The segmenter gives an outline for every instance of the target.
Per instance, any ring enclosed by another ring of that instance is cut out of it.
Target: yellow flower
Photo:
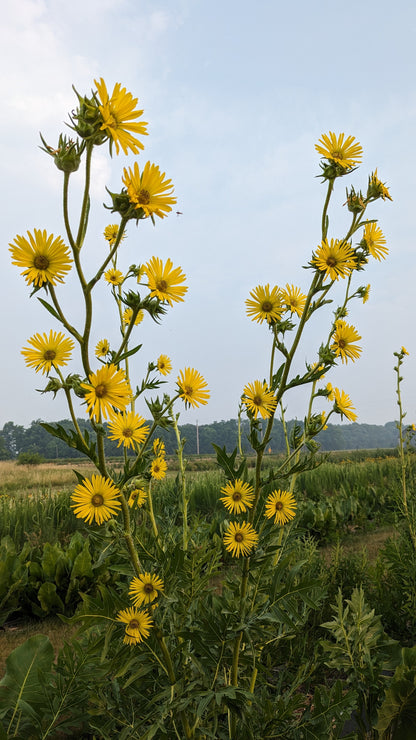
[[[341,416],[345,416],[349,421],[355,422],[357,418],[357,414],[354,413],[355,409],[356,408],[352,406],[352,402],[349,396],[342,390],[335,388],[334,391],[334,408],[336,412],[341,414]]]
[[[133,578],[129,590],[129,595],[135,607],[138,607],[149,604],[157,598],[159,592],[163,592],[164,588],[163,580],[157,576],[146,572],[145,573]]]
[[[369,178],[368,192],[368,196],[375,199],[381,197],[383,200],[388,199],[392,202],[392,199],[386,186],[386,185],[379,180],[377,174],[377,168]]]
[[[254,495],[253,487],[240,479],[236,479],[234,483],[228,482],[226,486],[221,489],[221,493],[225,494],[220,498],[227,510],[233,513],[238,514],[246,512],[247,509],[252,507]]]
[[[92,475],[92,480],[86,479],[76,487],[70,499],[74,502],[71,506],[77,518],[84,519],[88,524],[92,524],[94,521],[99,525],[116,515],[121,507],[118,490],[111,481],[100,475]]]
[[[283,491],[279,489],[272,492],[267,498],[265,504],[265,516],[270,519],[274,517],[274,523],[282,525],[295,517],[296,502],[292,493],[287,491]]]
[[[114,440],[118,440],[118,448],[122,443],[125,448],[130,448],[135,449],[135,444],[140,445],[145,441],[149,430],[149,426],[144,426],[145,422],[144,418],[133,412],[124,412],[119,414],[111,415],[108,426],[109,432],[109,439]]]
[[[157,362],[157,368],[160,373],[164,376],[168,375],[171,371],[172,369],[172,365],[171,361],[169,357],[163,354],[161,354],[158,359]]]
[[[89,414],[94,417],[98,421],[102,418],[107,418],[112,412],[113,408],[123,411],[131,399],[131,390],[122,369],[118,369],[115,365],[111,363],[100,368],[89,376],[89,383],[81,383],[81,387],[87,391],[85,398],[87,403]]]
[[[231,522],[224,535],[223,539],[226,550],[231,553],[233,557],[239,557],[240,555],[247,556],[257,543],[258,539],[258,535],[250,523]]]
[[[135,109],[138,99],[121,87],[120,83],[116,83],[110,98],[104,81],[101,77],[99,82],[95,81],[101,104],[99,108],[103,121],[101,128],[110,136],[110,150],[113,141],[118,155],[120,147],[127,156],[129,149],[133,154],[137,154],[145,147],[134,135],[147,135],[147,122],[138,122],[134,120],[142,116],[143,110]]]
[[[153,440],[152,449],[155,456],[160,457],[158,456],[162,457],[166,454],[165,451],[165,446],[163,441],[158,438],[157,438]]]
[[[363,236],[363,241],[371,256],[380,261],[385,258],[388,253],[388,248],[385,246],[386,240],[381,229],[374,223],[367,223],[365,226]]]
[[[322,429],[325,430],[328,428],[326,423],[327,419],[325,412],[321,412],[321,419]]]
[[[74,345],[73,341],[60,332],[54,332],[51,330],[48,337],[47,333],[40,334],[36,334],[27,341],[31,347],[23,348],[21,353],[24,355],[27,367],[34,367],[37,371],[42,370],[42,374],[49,373],[52,367],[56,367],[66,365],[71,355]]]
[[[167,464],[163,456],[157,456],[153,461],[151,465],[151,475],[154,479],[159,480],[163,479],[165,477],[167,468]]]
[[[370,284],[369,284],[363,289],[362,296],[363,304],[364,304],[368,301],[369,297],[370,289]]]
[[[114,225],[109,225],[105,228],[103,233],[104,237],[109,243],[110,247],[114,246],[115,242],[116,242],[119,230],[119,226],[116,224],[112,224]],[[120,240],[121,241],[126,237],[124,232]]]
[[[270,417],[275,410],[277,403],[272,391],[270,391],[266,382],[261,383],[261,382],[257,380],[246,385],[243,392],[242,401],[256,419],[259,412],[263,419]]]
[[[114,268],[111,268],[104,273],[104,277],[107,282],[115,286],[123,284],[124,276],[122,272]]]
[[[165,179],[165,172],[161,173],[159,167],[147,161],[141,174],[139,166],[135,161],[133,170],[130,168],[124,170],[123,182],[126,188],[129,199],[136,209],[142,209],[144,216],[153,218],[154,214],[163,219],[172,209],[172,206],[177,202],[175,197],[173,197],[174,187],[170,179]]]
[[[266,319],[268,324],[279,321],[283,312],[282,296],[279,288],[275,285],[270,292],[269,284],[263,286],[259,285],[254,290],[250,292],[251,299],[245,301],[247,307],[246,312],[249,317],[254,321],[260,323]]]
[[[286,284],[285,288],[282,292],[282,297],[283,301],[286,305],[287,309],[291,311],[291,313],[296,313],[300,317],[302,314],[305,306],[306,300],[306,296],[300,292],[300,288],[293,285]]]
[[[181,370],[176,382],[178,386],[180,398],[185,402],[185,404],[193,407],[197,407],[200,405],[206,405],[210,396],[209,391],[204,389],[207,389],[207,384],[202,375],[197,370],[190,368],[185,368],[183,371]]]
[[[133,608],[129,608],[120,611],[117,617],[117,621],[121,622],[126,624],[124,642],[126,644],[133,645],[138,644],[147,638],[153,625],[153,620],[145,610],[138,611]]]
[[[128,502],[129,507],[131,508],[135,505],[138,509],[143,505],[147,497],[147,492],[143,489],[139,489],[137,488],[132,490],[129,497]]]
[[[409,355],[409,353],[403,345],[401,348],[401,353],[404,355]]]
[[[110,345],[108,340],[106,339],[101,339],[97,344],[95,350],[95,355],[100,358],[104,358],[105,357],[109,354],[110,350]]]
[[[328,393],[327,395],[327,399],[329,400],[333,400],[334,398],[334,389],[331,383],[329,381],[326,386],[326,389]]]
[[[345,169],[349,169],[358,164],[361,160],[363,151],[361,145],[357,142],[353,136],[349,136],[344,140],[344,133],[339,134],[338,137],[331,131],[328,135],[324,133],[315,148],[324,158],[334,162]]]
[[[340,356],[342,361],[347,363],[349,358],[353,361],[358,358],[361,352],[361,347],[353,343],[361,339],[361,338],[354,326],[346,324],[346,323],[340,320],[336,322],[336,329],[332,336],[333,342],[330,348],[336,355],[338,357]]]
[[[354,253],[349,244],[341,240],[331,239],[329,244],[325,238],[318,247],[316,253],[312,258],[312,264],[318,268],[321,272],[325,272],[324,280],[329,277],[332,281],[337,280],[340,276],[343,278],[349,275],[355,266]]]
[[[63,278],[71,268],[72,261],[70,254],[61,237],[54,238],[53,234],[47,235],[46,231],[34,229],[34,236],[28,230],[29,241],[23,236],[17,235],[13,243],[9,243],[12,260],[12,264],[25,268],[22,273],[28,285],[32,284],[36,287],[49,283],[54,286],[58,282],[63,282]]]
[[[126,308],[122,315],[123,322],[126,324],[130,324],[133,313],[133,309],[129,307],[127,308]],[[140,309],[137,314],[134,323],[134,325],[138,325],[143,321],[144,315],[144,311]]]
[[[180,267],[173,269],[173,262],[168,258],[164,267],[161,258],[152,257],[150,261],[145,265],[144,269],[147,276],[151,295],[156,297],[161,301],[166,301],[172,306],[174,302],[182,302],[184,294],[188,291],[188,287],[180,285],[187,279]]]

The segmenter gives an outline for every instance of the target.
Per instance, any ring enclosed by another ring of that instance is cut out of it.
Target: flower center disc
[[[152,593],[154,589],[152,584],[150,583],[146,583],[143,588],[143,590],[147,593]]]
[[[140,189],[137,199],[139,204],[142,205],[148,205],[150,201],[150,192],[145,189]]]
[[[333,257],[328,257],[327,262],[328,267],[335,267],[337,263],[336,259]]]
[[[130,621],[128,626],[130,630],[131,629],[139,629],[140,627],[138,620],[134,619]]]
[[[238,542],[242,542],[244,538],[243,537],[242,533],[236,533],[235,536],[235,541]]]
[[[37,254],[34,259],[34,266],[38,269],[42,270],[46,270],[49,266],[50,263],[48,258],[46,256]]]
[[[239,492],[235,491],[232,497],[234,501],[240,501],[241,499],[241,494]]]
[[[346,344],[345,340],[341,339],[338,340],[338,345],[340,349],[341,349],[345,348]]]
[[[270,312],[272,309],[272,305],[270,301],[266,301],[262,304],[262,308],[263,312]]]
[[[106,386],[103,384],[99,384],[95,389],[95,393],[97,398],[103,398],[106,394]]]
[[[281,501],[277,501],[275,505],[276,510],[282,510],[283,508],[283,503]]]
[[[168,286],[166,281],[162,279],[163,280],[158,281],[157,285],[157,289],[162,292],[166,292]]]
[[[101,506],[103,505],[104,501],[104,499],[102,495],[97,493],[95,494],[94,494],[91,500],[91,504],[96,507]]]
[[[44,359],[47,361],[52,361],[54,360],[56,356],[56,352],[53,350],[46,350],[44,354]]]
[[[125,437],[129,438],[133,436],[133,430],[129,428],[125,428],[122,433],[124,437]]]
[[[257,395],[253,397],[253,401],[254,405],[259,406],[261,405],[262,401],[261,397]]]

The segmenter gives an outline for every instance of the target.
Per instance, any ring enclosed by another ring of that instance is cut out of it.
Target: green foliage
[[[401,648],[401,663],[397,666],[393,677],[388,688],[382,705],[379,710],[376,728],[380,734],[381,740],[413,740],[415,732],[416,720],[416,648]]]
[[[6,674],[0,683],[0,718],[3,722],[3,727],[7,732],[7,738],[17,737],[38,738],[42,715],[47,706],[44,686],[49,683],[53,657],[53,649],[48,637],[37,635],[30,638],[11,653],[7,659],[6,666]]]
[[[35,466],[42,463],[46,460],[40,453],[36,452],[26,451],[28,452],[20,452],[17,458],[17,465],[31,465]]]
[[[321,625],[332,633],[333,641],[321,640],[321,646],[324,651],[325,664],[338,672],[345,674],[347,682],[358,694],[357,720],[363,731],[375,721],[376,709],[386,685],[386,671],[398,664],[398,645],[385,634],[380,617],[375,615],[374,610],[370,609],[366,603],[363,588],[355,588],[350,598],[344,603],[341,590],[339,590],[334,608],[334,618],[330,621],[326,622]]]

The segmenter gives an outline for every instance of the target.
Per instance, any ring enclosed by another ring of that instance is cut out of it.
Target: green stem
[[[151,521],[153,531],[156,541],[160,540],[159,539],[159,534],[157,525],[154,514],[153,503],[151,491],[152,481],[149,481],[148,494],[149,513]]]
[[[64,174],[63,197],[63,214],[66,232],[73,253],[76,251],[76,245],[72,233],[69,220],[68,207],[68,199],[69,183],[70,173],[66,172]]]
[[[128,503],[124,494],[123,491],[120,491],[120,500],[122,508],[123,524],[123,534],[135,573],[138,578],[141,575],[143,571],[139,557],[135,548],[131,530],[131,523]]]
[[[84,192],[77,237],[76,242],[76,251],[81,249],[83,240],[85,233],[89,207],[89,196],[91,172],[91,163],[94,144],[88,141],[86,145],[86,155],[85,178]]]
[[[178,423],[179,414],[175,415],[171,409],[170,416],[172,420],[177,443],[177,448],[176,452],[179,464],[179,477],[181,494],[182,506],[183,528],[183,550],[186,551],[188,546],[189,535],[188,518],[188,501],[186,493],[185,463],[183,456],[183,442],[181,439]]]

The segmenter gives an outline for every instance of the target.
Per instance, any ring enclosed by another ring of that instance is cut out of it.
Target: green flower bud
[[[349,211],[353,213],[359,213],[364,211],[366,207],[366,203],[365,202],[361,191],[355,192],[354,186],[353,188],[352,186],[350,192],[346,191],[347,195],[347,199],[346,203]]]
[[[54,149],[46,143],[41,134],[40,137],[44,146],[40,148],[48,154],[52,156],[55,164],[59,170],[68,173],[76,172],[79,168],[83,151],[85,147],[85,143],[83,142],[74,141],[61,134],[60,134],[57,148]]]
[[[108,138],[108,134],[102,130],[103,120],[101,113],[99,109],[99,104],[94,93],[92,98],[85,97],[80,96],[78,92],[73,88],[78,98],[79,106],[76,110],[70,117],[73,130],[83,139],[92,141],[94,144],[99,145],[105,142]]]

